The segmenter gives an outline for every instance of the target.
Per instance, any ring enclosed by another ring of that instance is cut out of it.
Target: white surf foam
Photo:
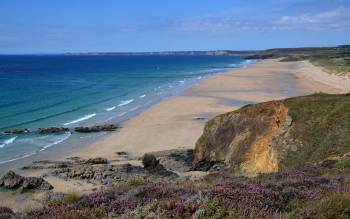
[[[115,109],[117,107],[115,106],[111,107],[104,109],[107,111],[111,111]]]
[[[43,151],[48,148],[60,143],[64,141],[70,137],[71,135],[70,131],[69,133],[68,131],[63,138],[48,144],[42,147],[39,151],[39,152]]]
[[[135,106],[137,107],[134,107],[129,110],[130,112],[133,111],[137,110],[139,107],[140,106]]]
[[[14,137],[6,140],[4,142],[0,144],[0,148],[2,148],[6,146],[7,145],[11,144],[16,140],[17,136]]]
[[[123,106],[129,104],[135,100],[133,99],[128,99],[130,100],[120,101],[120,105],[119,103],[118,107]]]
[[[87,120],[97,115],[95,114],[97,113],[92,113],[94,114],[85,115],[85,116],[69,122],[62,124],[66,126],[67,125],[74,124],[82,121]]]
[[[4,164],[7,163],[21,159],[31,156],[37,153],[34,152],[32,153],[26,154],[22,156],[8,160],[4,161],[1,161],[0,164]]]
[[[139,98],[143,98],[146,97],[146,94],[142,94],[144,95],[139,96]]]
[[[123,113],[119,113],[118,116],[120,117],[126,114],[128,112],[121,112]]]

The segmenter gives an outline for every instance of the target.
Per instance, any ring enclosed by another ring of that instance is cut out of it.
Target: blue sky
[[[56,53],[67,52],[157,51],[180,50],[208,50],[225,49],[240,50],[261,49],[281,47],[321,46],[344,44],[350,44],[350,0],[344,0],[0,0],[0,53],[14,54],[19,53]]]

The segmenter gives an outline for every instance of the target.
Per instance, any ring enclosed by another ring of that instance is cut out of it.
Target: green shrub
[[[309,218],[325,219],[342,218],[350,218],[350,196],[349,194],[337,193],[332,193],[319,200],[309,203],[308,207],[303,209],[303,210],[299,216]]]
[[[341,159],[334,165],[333,169],[334,168],[337,172],[343,173],[341,172],[350,172],[350,159],[349,157],[345,157]]]
[[[242,218],[240,214],[234,208],[230,209],[226,209],[225,207],[220,204],[219,200],[215,198],[212,199],[207,197],[200,200],[200,205],[201,207],[194,213],[193,218],[198,219],[211,219],[232,218]]]
[[[63,201],[62,202],[66,204],[71,204],[76,203],[80,200],[81,196],[78,192],[72,192],[70,193],[64,197]]]

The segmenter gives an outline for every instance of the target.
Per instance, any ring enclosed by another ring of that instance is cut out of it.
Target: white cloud
[[[255,30],[260,31],[265,29],[263,25],[259,25],[260,21],[259,22],[255,21],[249,21],[236,18],[227,16],[229,17],[198,17],[174,22],[168,25],[167,29],[185,32],[202,32],[214,34],[229,33],[240,31],[248,31]]]
[[[281,29],[287,28],[290,29],[296,29],[303,28],[301,29],[322,30],[343,30],[350,29],[350,9],[342,7],[327,11],[316,13],[310,14],[312,13],[307,13],[291,16],[282,16],[275,25]]]

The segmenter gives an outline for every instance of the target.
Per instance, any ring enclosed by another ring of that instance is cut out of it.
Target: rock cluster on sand
[[[68,132],[70,131],[69,128],[57,127],[51,127],[47,128],[38,128],[37,131],[38,134],[52,134],[57,133]]]
[[[108,131],[115,131],[117,128],[118,127],[113,124],[109,124],[105,125],[97,125],[89,127],[77,127],[74,129],[76,132],[85,133],[95,132]]]
[[[53,186],[47,182],[47,181],[42,178],[38,177],[24,177],[13,172],[14,171],[8,171],[0,180],[0,186],[3,186],[8,189],[18,189],[16,188],[29,189],[48,190],[53,189]]]
[[[66,180],[71,179],[85,180],[89,182],[97,182],[103,185],[111,186],[115,183],[123,182],[127,182],[132,179],[137,178],[152,178],[157,179],[172,178],[176,178],[178,175],[174,173],[165,169],[159,162],[155,162],[150,166],[143,168],[139,166],[134,166],[130,164],[113,165],[109,164],[107,159],[103,158],[92,158],[87,160],[74,159],[72,163],[70,161],[68,167],[64,168],[58,168],[52,171],[51,171],[50,175],[57,176]]]
[[[107,164],[108,162],[109,161],[105,158],[97,157],[99,158],[91,158],[85,161],[84,163],[89,164]]]

